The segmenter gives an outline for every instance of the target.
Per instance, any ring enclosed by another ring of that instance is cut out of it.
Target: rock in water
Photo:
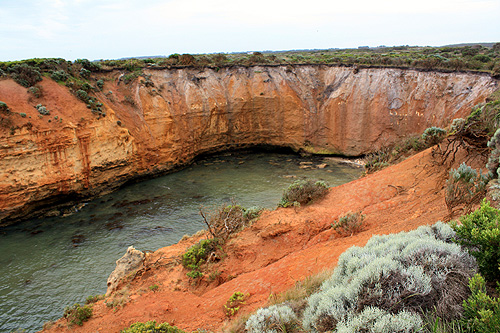
[[[108,296],[115,290],[117,286],[119,281],[124,277],[137,270],[143,267],[145,255],[142,251],[137,250],[131,245],[127,250],[126,254],[118,260],[116,262],[116,266],[115,270],[111,273],[107,281],[107,289],[106,296]]]

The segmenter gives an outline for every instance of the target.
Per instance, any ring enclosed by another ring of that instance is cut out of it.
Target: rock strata
[[[145,69],[141,78],[127,84],[120,80],[121,72],[97,73],[95,79],[104,79],[103,90],[94,93],[103,104],[106,117],[97,117],[64,86],[46,78],[39,84],[44,96],[35,99],[23,87],[8,79],[0,79],[0,98],[11,110],[9,126],[0,126],[0,225],[58,208],[61,202],[69,205],[112,190],[133,179],[149,177],[173,170],[188,163],[199,154],[260,145],[283,147],[311,153],[357,156],[371,152],[411,134],[420,134],[429,126],[447,126],[452,119],[466,116],[473,105],[482,102],[498,85],[489,75],[465,73],[444,73],[385,68],[356,70],[352,68],[318,65],[268,67],[262,66],[215,69]],[[40,103],[51,110],[51,114],[43,116],[33,107]]]

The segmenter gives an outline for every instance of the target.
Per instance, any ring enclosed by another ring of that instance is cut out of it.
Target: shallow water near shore
[[[308,178],[327,181],[333,187],[360,177],[363,169],[328,158],[316,157],[306,159],[296,155],[269,153],[229,153],[206,158],[181,171],[125,187],[118,191],[89,202],[76,213],[67,217],[56,217],[30,220],[17,225],[0,229],[0,332],[10,332],[20,328],[32,333],[41,329],[44,323],[61,317],[66,306],[84,302],[87,296],[106,293],[106,279],[115,267],[115,261],[121,257],[130,245],[142,251],[156,249],[176,243],[186,234],[193,234],[204,227],[199,211],[201,206],[209,208],[233,200],[244,207],[259,206],[274,210],[281,197],[284,189],[295,180]]]

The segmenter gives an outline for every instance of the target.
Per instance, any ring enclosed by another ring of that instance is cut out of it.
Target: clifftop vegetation
[[[41,75],[51,76],[54,80],[74,83],[76,78],[88,79],[91,72],[108,71],[118,69],[133,73],[144,68],[195,67],[211,67],[217,69],[234,66],[275,65],[308,64],[318,64],[397,67],[431,70],[461,71],[466,70],[485,72],[496,76],[500,75],[500,42],[490,47],[479,45],[432,47],[416,47],[404,46],[369,48],[346,49],[307,50],[272,52],[266,52],[202,54],[193,55],[189,54],[172,54],[166,57],[90,61],[86,59],[78,59],[73,62],[58,58],[38,59],[31,59],[18,61],[0,62],[0,77],[7,75],[13,78],[24,86],[29,87],[41,80]]]

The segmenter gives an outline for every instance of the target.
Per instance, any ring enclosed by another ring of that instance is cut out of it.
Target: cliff
[[[309,65],[311,66],[245,67],[215,69],[144,69],[141,77],[127,84],[119,71],[95,75],[104,81],[104,88],[94,94],[104,105],[105,117],[95,115],[63,85],[46,78],[39,84],[42,94],[39,98],[27,92],[25,88],[8,79],[0,80],[0,100],[8,105],[11,112],[0,125],[0,225],[44,211],[61,214],[60,210],[53,210],[61,202],[70,203],[112,190],[132,179],[150,176],[168,171],[187,163],[200,153],[260,145],[280,146],[308,152],[354,156],[366,154],[409,134],[421,134],[426,127],[448,125],[451,120],[468,114],[472,106],[483,101],[497,86],[497,82],[485,74],[427,72],[397,69],[363,69]],[[52,113],[42,117],[34,107],[37,103],[46,106]]]

